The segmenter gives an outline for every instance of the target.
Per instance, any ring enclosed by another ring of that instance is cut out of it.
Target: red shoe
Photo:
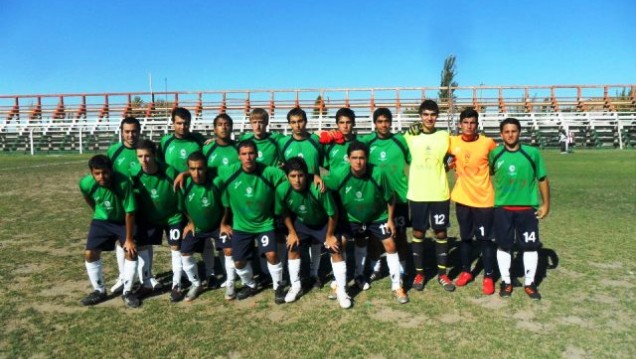
[[[470,272],[464,271],[463,271],[458,278],[455,283],[457,287],[458,286],[460,287],[464,286],[473,280],[473,276]]]
[[[412,287],[414,289],[421,291],[424,289],[424,284],[425,278],[423,274],[419,273],[417,273],[413,282]]]
[[[483,294],[488,295],[490,295],[494,294],[495,288],[493,279],[488,277],[485,277],[483,280],[483,286],[482,284]]]

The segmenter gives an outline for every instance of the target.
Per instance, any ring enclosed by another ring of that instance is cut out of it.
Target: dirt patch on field
[[[630,289],[634,287],[635,286],[631,283],[627,281],[621,280],[609,280],[605,279],[600,281],[600,284],[607,287],[617,287]]]
[[[56,283],[55,286],[40,291],[39,295],[48,297],[63,296],[67,296],[76,297],[78,293],[82,293],[81,287],[83,289],[86,285],[86,281],[85,280],[81,281],[65,281]]]
[[[557,271],[564,275],[575,279],[582,278],[586,275],[585,274],[570,270],[561,266],[562,267],[559,267]]]
[[[415,316],[411,313],[406,312],[387,307],[384,307],[379,310],[375,312],[371,315],[371,318],[379,321],[386,322],[391,322],[396,324],[401,327],[406,328],[417,328],[425,324],[431,324],[432,320],[421,314]]]
[[[596,268],[603,269],[611,270],[615,269],[619,269],[623,267],[623,264],[620,262],[602,263],[592,262],[588,262],[589,265]]]
[[[574,325],[588,328],[593,327],[592,323],[577,316],[565,316],[567,317],[558,318],[555,320],[559,323],[567,325]]]
[[[50,303],[40,303],[34,304],[31,308],[43,313],[58,313],[69,314],[86,311],[88,309],[82,306],[76,305],[66,305]]]
[[[587,358],[585,350],[582,349],[571,345],[566,346],[566,350],[562,353],[562,357],[566,359],[583,359]]]
[[[496,296],[492,295],[493,296],[484,296],[477,298],[471,298],[470,301],[475,304],[487,309],[493,310],[497,310],[508,306],[507,301],[500,298]]]

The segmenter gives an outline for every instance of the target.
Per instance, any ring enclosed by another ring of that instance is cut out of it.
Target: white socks
[[[283,275],[283,267],[281,263],[280,262],[276,264],[270,264],[268,261],[267,265],[273,284],[273,289],[275,290],[278,288],[279,284],[282,280]]]
[[[524,285],[531,285],[534,281],[537,268],[538,264],[538,251],[528,251],[523,253],[523,259],[525,274],[525,281]]]
[[[138,264],[137,260],[129,260],[125,259],[124,264],[124,271],[123,275],[124,277],[124,287],[123,291],[126,293],[132,291],[134,280],[135,275],[137,271],[137,264]]]
[[[506,283],[511,284],[510,268],[511,266],[511,253],[502,250],[497,248],[497,260],[499,269],[501,276],[502,281]]]
[[[151,287],[150,279],[151,275],[152,253],[152,249],[146,249],[138,251],[138,263],[137,274],[140,282],[143,286],[147,287]]]
[[[299,259],[289,259],[288,262],[288,269],[291,286],[296,288],[301,286],[300,278],[299,273],[300,275],[301,260]]]
[[[106,291],[104,284],[104,280],[102,268],[102,264],[101,260],[98,260],[94,262],[85,262],[86,269],[93,289],[102,293],[105,293]]]
[[[354,246],[355,268],[355,277],[362,276],[364,273],[366,262],[367,252],[367,248],[365,245],[364,247]]]
[[[171,250],[172,268],[173,273],[172,286],[173,288],[181,283],[181,280],[183,268],[182,260],[180,251],[178,250]]]
[[[240,269],[236,267],[236,272],[241,279],[244,284],[249,286],[249,287],[253,288],[257,287],[253,277],[253,270],[250,262],[247,262],[244,268]],[[273,274],[272,277],[273,279]]]
[[[321,253],[323,245],[321,244],[312,244],[310,250],[310,276],[313,277],[318,277],[320,263],[321,261]]]
[[[197,265],[194,258],[191,254],[190,256],[182,256],[183,268],[184,271],[187,275],[189,280],[193,286],[200,286],[201,282],[197,272]]]
[[[335,280],[337,287],[337,291],[342,295],[346,295],[346,272],[347,270],[345,261],[337,262],[332,261],[332,267]]]
[[[123,283],[124,279],[123,272],[124,274],[124,269],[125,253],[123,247],[120,246],[122,245],[116,244],[116,257],[119,273],[119,280]]]
[[[387,253],[386,256],[387,265],[389,269],[389,272],[392,284],[392,290],[395,290],[401,287],[401,282],[400,267],[399,256],[397,252],[395,253]]]
[[[234,261],[231,255],[229,256],[224,256],[225,269],[226,273],[226,282],[228,286],[234,286],[234,284],[236,276],[236,270]]]

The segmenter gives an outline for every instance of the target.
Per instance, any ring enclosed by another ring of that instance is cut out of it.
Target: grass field
[[[388,277],[374,284],[370,290],[356,295],[354,308],[345,311],[326,298],[330,288],[309,292],[296,303],[276,306],[271,289],[242,302],[225,302],[222,291],[207,291],[192,303],[170,304],[167,293],[146,299],[140,309],[127,309],[118,296],[92,308],[81,307],[79,300],[91,290],[81,257],[91,213],[81,198],[77,182],[87,172],[85,155],[42,156],[0,155],[0,357],[48,358],[89,357],[121,358],[140,357],[285,358],[359,357],[389,358],[636,358],[636,151],[582,151],[568,156],[545,150],[553,197],[551,213],[540,226],[543,244],[540,273],[544,276],[539,287],[545,299],[534,303],[517,287],[510,299],[481,295],[481,274],[474,283],[449,294],[431,280],[423,292],[409,291],[411,302],[401,306],[391,296]],[[157,250],[155,273],[165,279],[169,274],[170,258],[165,246]],[[108,288],[116,276],[114,255],[103,255]],[[457,234],[457,226],[451,227],[451,237]]]

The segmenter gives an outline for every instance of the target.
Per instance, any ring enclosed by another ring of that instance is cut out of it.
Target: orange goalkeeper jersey
[[[451,199],[457,203],[472,207],[485,208],[494,206],[494,192],[489,170],[488,153],[497,146],[492,139],[480,134],[478,139],[471,142],[467,142],[462,139],[461,135],[451,137],[450,144],[449,153],[455,156],[455,163],[456,181],[453,189],[451,193]]]

